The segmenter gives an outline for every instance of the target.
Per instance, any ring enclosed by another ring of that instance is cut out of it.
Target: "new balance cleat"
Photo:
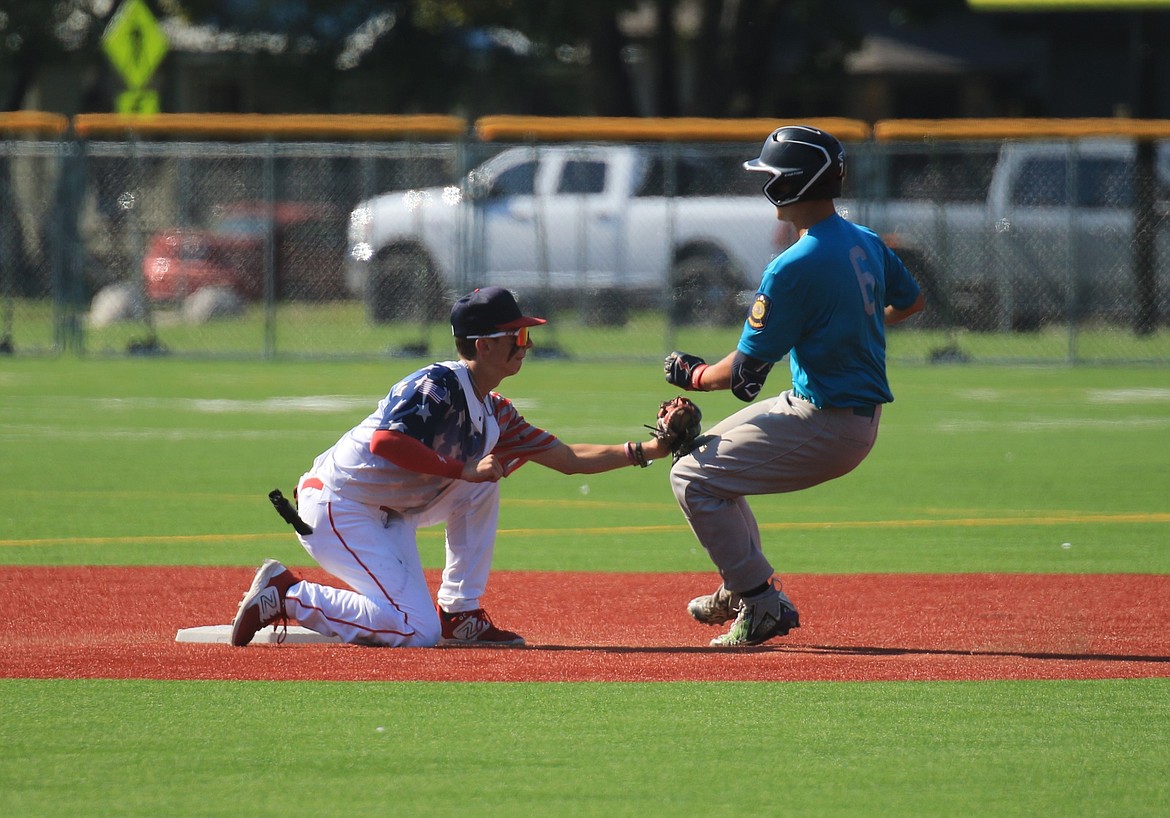
[[[500,647],[521,646],[525,644],[524,638],[516,633],[496,627],[484,609],[480,608],[475,610],[453,613],[439,610],[442,629],[440,644],[485,647]]]
[[[258,631],[267,626],[282,622],[287,626],[287,617],[285,611],[285,595],[291,586],[300,582],[300,578],[276,560],[267,559],[256,572],[251,586],[243,597],[232,624],[231,644],[240,647],[250,643]]]
[[[688,605],[688,612],[697,621],[706,625],[719,625],[736,618],[742,603],[740,597],[727,590],[724,586],[720,586],[714,593],[700,596],[692,599]]]
[[[787,635],[791,629],[799,628],[799,614],[789,599],[781,590],[776,583],[757,596],[743,598],[737,617],[727,633],[712,640],[710,645],[720,647],[733,647],[757,645],[775,637]]]

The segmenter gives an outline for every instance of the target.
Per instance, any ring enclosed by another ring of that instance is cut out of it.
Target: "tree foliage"
[[[378,112],[450,110],[472,115],[499,112],[567,114],[751,116],[772,114],[779,109],[802,114],[825,113],[813,109],[842,77],[845,56],[861,42],[856,9],[875,6],[909,24],[963,6],[958,0],[534,0],[146,0],[157,16],[177,18],[214,31],[276,35],[285,50],[265,57],[285,67],[274,75],[305,90],[308,108],[330,111],[329,95],[337,79],[353,72],[377,76],[385,85],[371,103]],[[62,64],[105,65],[99,38],[120,0],[7,0],[0,16],[0,106],[9,111],[23,106],[30,88],[47,67]],[[778,77],[800,77],[800,83],[777,83]]]

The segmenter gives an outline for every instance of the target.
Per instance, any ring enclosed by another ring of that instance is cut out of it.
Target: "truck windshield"
[[[534,160],[514,166],[502,172],[492,181],[489,192],[489,198],[497,198],[520,195],[533,195],[535,187],[535,179],[537,164]]]
[[[1114,208],[1132,207],[1134,199],[1131,163],[1123,159],[1087,158],[1077,162],[1072,168],[1066,158],[1037,157],[1024,160],[1011,197],[1013,204],[1023,206],[1067,206],[1070,202],[1079,207]]]
[[[565,161],[561,177],[558,183],[558,192],[568,194],[598,194],[603,192],[605,188],[606,166],[603,162],[576,160]]]

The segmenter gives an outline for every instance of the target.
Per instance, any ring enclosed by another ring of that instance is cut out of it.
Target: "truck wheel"
[[[370,320],[375,323],[398,321],[430,321],[442,318],[447,295],[427,254],[419,248],[392,248],[380,254],[371,267],[366,294],[367,309]]]
[[[934,268],[920,251],[910,248],[899,248],[895,251],[922,290],[927,308],[916,316],[913,325],[918,328],[927,329],[945,328],[957,325],[956,310],[949,293],[938,281]]]
[[[590,326],[599,326],[622,327],[628,323],[629,315],[629,295],[619,290],[613,288],[589,292],[583,302],[582,314],[583,324]]]
[[[669,313],[671,321],[676,325],[701,324],[728,325],[743,322],[747,309],[739,300],[741,285],[726,259],[710,255],[698,255],[684,258],[677,262],[672,272],[672,289]]]
[[[1015,282],[1012,288],[1012,307],[1010,319],[1010,327],[1013,332],[1024,333],[1036,332],[1043,328],[1045,316],[1061,316],[1062,311],[1050,298],[1046,298],[1044,290],[1035,281]],[[1066,320],[1070,317],[1064,316]]]
[[[976,332],[990,332],[998,329],[1002,313],[1002,309],[999,296],[993,283],[984,281],[975,281],[960,285],[956,285],[949,294],[955,325]]]

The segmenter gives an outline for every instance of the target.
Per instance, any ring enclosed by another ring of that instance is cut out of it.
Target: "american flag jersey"
[[[315,459],[311,474],[324,484],[324,499],[344,497],[362,503],[403,511],[423,509],[453,481],[449,478],[415,472],[396,465],[370,451],[371,438],[376,430],[390,430],[411,436],[447,459],[471,462],[493,453],[500,459],[506,474],[511,474],[533,455],[549,450],[559,442],[554,435],[527,422],[509,399],[493,391],[482,402],[476,398],[466,361],[446,361],[426,366],[396,383],[373,412]]]

